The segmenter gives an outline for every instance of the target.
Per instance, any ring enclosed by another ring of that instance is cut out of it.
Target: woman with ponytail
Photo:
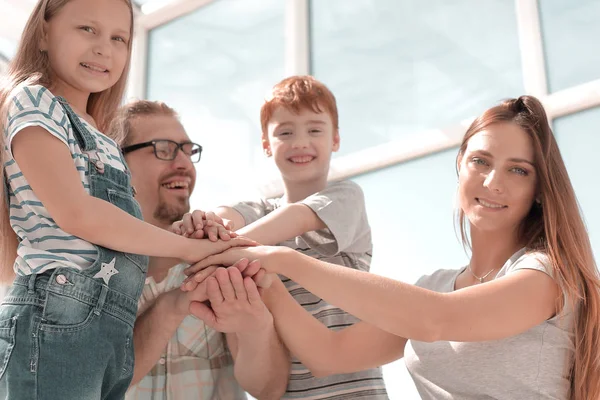
[[[600,399],[600,282],[589,239],[565,165],[541,103],[535,97],[523,96],[502,103],[486,111],[474,121],[464,136],[457,156],[459,217],[463,242],[471,253],[470,263],[460,269],[439,270],[411,285],[383,277],[324,263],[283,247],[262,247],[230,250],[208,258],[190,269],[190,273],[209,265],[230,265],[242,258],[261,260],[263,269],[286,276],[316,295],[358,317],[362,322],[337,332],[330,331],[304,313],[277,281],[265,295],[279,334],[290,350],[316,375],[345,373],[374,367],[403,357],[423,399],[538,399],[585,400]],[[198,315],[210,322],[213,315],[202,303],[193,307]],[[218,295],[210,281],[211,301]],[[196,283],[192,277],[186,287],[192,288]],[[400,252],[397,263],[403,266]]]

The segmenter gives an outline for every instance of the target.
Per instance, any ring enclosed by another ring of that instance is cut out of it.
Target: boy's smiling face
[[[327,112],[317,113],[307,109],[301,110],[298,114],[281,106],[276,108],[267,126],[267,133],[263,138],[263,147],[268,155],[272,155],[279,170],[284,180],[290,183],[308,183],[322,180],[327,178],[332,152],[339,150],[340,140],[338,131],[334,129],[331,117]]]

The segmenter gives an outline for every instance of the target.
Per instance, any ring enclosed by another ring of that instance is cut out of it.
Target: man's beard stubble
[[[180,200],[177,204],[169,204],[161,199],[153,215],[156,220],[165,222],[170,225],[174,222],[178,221],[182,219],[185,213],[189,212],[190,208],[189,202],[189,198],[185,198]]]

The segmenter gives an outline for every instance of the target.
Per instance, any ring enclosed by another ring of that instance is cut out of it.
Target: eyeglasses
[[[176,158],[179,150],[181,150],[185,155],[189,157],[192,163],[196,163],[200,161],[202,150],[202,146],[198,144],[190,142],[178,143],[171,140],[161,139],[163,140],[155,140],[128,146],[122,149],[123,155],[139,149],[152,146],[154,150],[155,157],[160,160],[171,161]]]

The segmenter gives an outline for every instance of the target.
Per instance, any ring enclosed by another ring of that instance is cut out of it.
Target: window
[[[284,49],[283,28],[284,2],[277,0],[230,0],[213,2],[187,15],[154,29],[149,33],[147,98],[164,101],[178,111],[190,137],[205,148],[198,169],[198,185],[191,202],[205,208],[248,197],[248,193],[252,193],[268,165],[262,152],[259,113],[260,108],[267,92],[277,81],[283,78]]]
[[[568,1],[556,0],[544,0],[538,2],[547,68],[547,76],[550,92],[554,92],[591,81],[600,78],[600,54],[598,50],[598,39],[600,35],[600,2],[593,0]]]
[[[424,130],[451,126],[477,114],[503,98],[517,96],[523,93],[523,87],[514,2],[505,1],[481,2],[476,0],[444,1],[394,0],[366,1],[327,0],[311,2],[311,17],[312,73],[327,84],[337,97],[340,110],[340,127],[342,142],[341,155],[393,140],[403,140]]]

